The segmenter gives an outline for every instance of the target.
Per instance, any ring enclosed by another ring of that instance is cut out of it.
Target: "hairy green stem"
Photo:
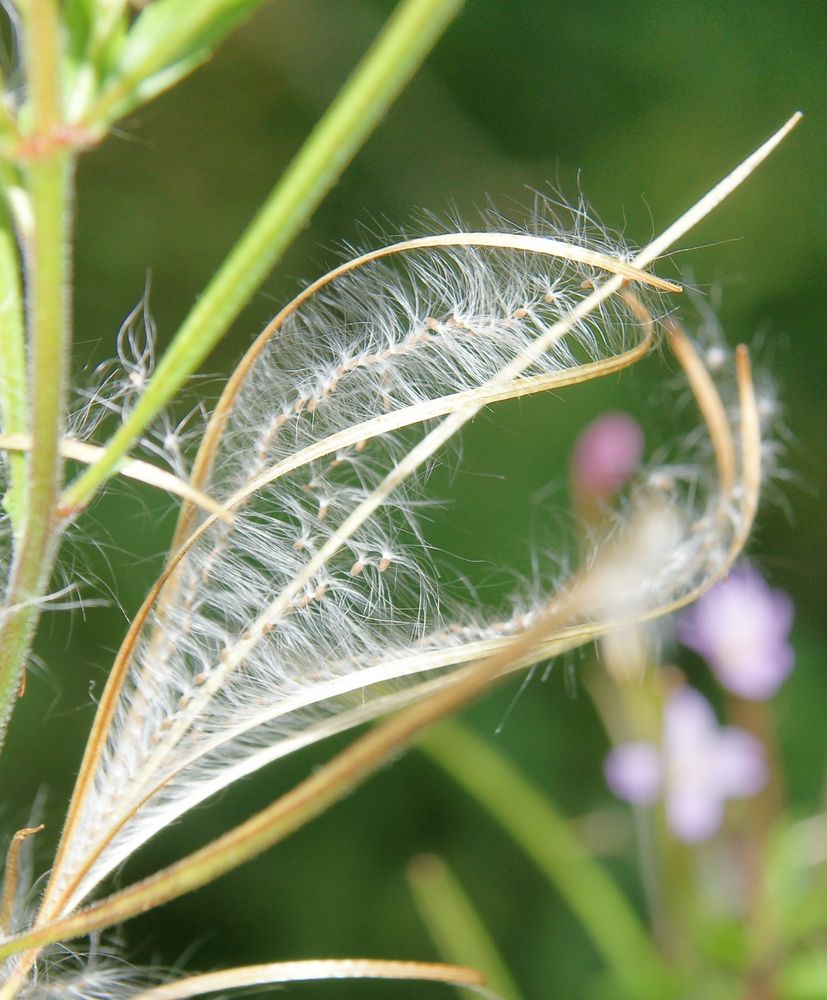
[[[82,507],[114,471],[118,462],[224,334],[381,119],[452,18],[457,14],[464,0],[403,0],[373,45],[321,120],[179,329],[137,405],[109,443],[100,461],[85,471],[66,491],[63,502],[69,508]]]
[[[639,918],[609,875],[587,852],[564,817],[557,813],[547,796],[540,793],[507,761],[487,743],[457,723],[445,723],[421,740],[418,746],[463,788],[480,802],[533,860],[569,905],[626,995],[634,997],[669,996],[666,970]]]
[[[15,237],[5,199],[0,195],[0,415],[4,432],[11,434],[23,434],[27,432],[27,400],[25,338],[20,279],[20,265]],[[26,463],[24,454],[8,454],[9,486],[2,500],[16,534],[22,529],[22,519]]]
[[[43,140],[51,139],[54,129],[61,119],[60,90],[60,24],[59,5],[57,0],[28,0],[25,36],[32,124],[31,134]]]
[[[1,741],[21,679],[56,553],[59,524],[56,510],[61,482],[62,463],[58,448],[64,418],[70,329],[68,303],[69,254],[68,243],[72,162],[65,148],[53,140],[61,116],[59,82],[60,36],[58,9],[55,0],[30,0],[25,37],[30,89],[30,159],[24,171],[32,207],[33,235],[25,257],[28,326],[30,341],[30,427],[34,444],[27,461],[23,527],[17,544],[4,609],[0,616],[0,737]]]

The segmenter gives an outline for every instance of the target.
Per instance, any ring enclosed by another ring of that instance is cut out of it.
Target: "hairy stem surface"
[[[21,434],[27,431],[27,403],[25,337],[22,301],[20,286],[20,270],[19,257],[9,212],[4,198],[0,196],[0,415],[4,432],[12,434]],[[2,501],[16,532],[22,528],[22,502],[25,489],[26,463],[23,455],[9,455],[7,459],[9,475],[9,486]]]
[[[26,46],[33,131],[28,138],[29,160],[24,171],[34,219],[32,239],[25,256],[27,307],[30,342],[30,426],[34,444],[26,469],[25,512],[0,625],[0,736],[2,740],[21,679],[56,553],[59,523],[56,511],[63,469],[58,446],[64,420],[70,335],[68,282],[71,263],[68,248],[72,162],[66,148],[54,140],[60,120],[58,7],[52,0],[32,0],[29,6]]]

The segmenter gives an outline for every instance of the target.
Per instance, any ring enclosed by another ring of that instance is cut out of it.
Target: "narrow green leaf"
[[[124,39],[115,62],[95,102],[83,115],[83,125],[94,131],[104,132],[116,120],[170,87],[209,57],[221,41],[266,0],[156,0],[140,14]]]
[[[93,10],[93,25],[91,41],[91,48],[93,57],[115,32],[126,22],[129,7],[128,0],[86,0],[91,3]]]
[[[93,0],[65,0],[63,7],[63,23],[67,38],[66,52],[71,62],[76,63],[81,61],[87,50],[92,31],[93,17]]]
[[[131,16],[128,0],[92,0],[94,7],[93,22],[86,57],[97,82],[107,78],[111,72],[126,38]]]
[[[608,873],[586,850],[565,818],[559,814],[547,796],[538,790],[489,744],[461,725],[451,722],[431,731],[419,743],[420,748],[483,806],[529,856],[566,901],[610,969],[625,997],[671,997],[668,973],[638,916]]]
[[[414,859],[407,869],[408,881],[420,914],[443,959],[479,969],[483,974],[487,985],[504,1000],[520,1000],[520,994],[492,938],[474,905],[456,876],[442,859],[432,855],[424,855]]]
[[[777,987],[779,1000],[822,1000],[827,994],[827,954],[823,951],[814,951],[794,956],[788,960],[780,972]]]

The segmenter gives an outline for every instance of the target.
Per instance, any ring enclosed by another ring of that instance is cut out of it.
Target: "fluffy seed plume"
[[[422,448],[489,402],[591,378],[629,364],[649,349],[653,325],[616,296],[576,316],[599,272],[637,278],[645,291],[664,284],[615,257],[550,238],[480,233],[414,240],[356,260],[323,278],[285,309],[255,344],[231,381],[206,434],[194,482],[233,515],[232,525],[185,508],[179,551],[122,649],[104,708],[108,719],[95,747],[97,762],[82,799],[75,836],[66,844],[54,893],[71,910],[107,872],[171,819],[255,767],[402,702],[425,679],[478,656],[499,634],[481,621],[470,644],[450,630],[454,619],[441,603],[417,523]],[[414,424],[427,432],[410,452]],[[665,311],[656,296],[650,308]]]
[[[730,192],[783,136],[781,132],[637,256],[567,242],[561,233],[462,233],[407,241],[351,260],[314,283],[281,311],[252,347],[227,386],[202,442],[191,484],[232,516],[231,522],[185,503],[170,561],[129,631],[104,694],[37,923],[42,926],[70,914],[113,869],[156,832],[219,789],[284,754],[394,708],[450,678],[457,668],[505,650],[548,606],[548,597],[515,604],[510,620],[486,620],[477,609],[448,607],[440,598],[433,568],[420,541],[419,506],[429,459],[481,408],[496,401],[584,381],[630,365],[648,351],[671,284],[641,271]],[[576,620],[521,652],[515,666],[539,661],[625,623],[656,617],[690,600],[727,568],[746,538],[757,505],[761,456],[759,425],[746,351],[736,352],[736,407],[724,407],[718,387],[680,327],[673,322],[668,335],[696,396],[713,442],[717,467],[682,491],[675,469],[654,470],[630,487],[631,516],[623,517],[563,589],[576,596]],[[617,580],[635,565],[636,600],[618,599]]]

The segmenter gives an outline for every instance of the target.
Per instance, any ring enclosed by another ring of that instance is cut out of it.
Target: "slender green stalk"
[[[27,430],[27,401],[25,339],[22,300],[20,285],[20,266],[16,242],[5,199],[0,195],[0,414],[4,431],[10,434],[24,434]],[[23,497],[25,488],[25,455],[9,453],[7,457],[10,482],[3,502],[16,533],[22,528]]]
[[[69,256],[67,252],[69,226],[71,162],[65,148],[52,142],[60,117],[59,64],[60,41],[58,7],[54,0],[30,0],[25,37],[30,86],[32,158],[24,170],[34,216],[33,238],[25,259],[30,344],[30,425],[34,445],[27,463],[24,522],[15,554],[4,613],[0,621],[0,737],[1,741],[19,685],[39,613],[40,600],[48,583],[55,554],[59,524],[56,513],[62,465],[58,448],[65,408],[69,340],[68,289]]]
[[[662,737],[661,729],[666,692],[663,673],[654,669],[647,670],[640,677],[615,679],[604,663],[594,663],[583,674],[586,687],[613,745],[640,741],[659,745]],[[652,934],[662,953],[674,960],[685,951],[686,935],[681,936],[677,919],[678,913],[670,902],[673,891],[687,877],[683,861],[676,867],[677,877],[673,875],[667,858],[675,846],[674,839],[669,837],[662,811],[638,806],[634,812],[639,869],[646,900]],[[678,862],[677,852],[672,860]]]
[[[60,47],[59,33],[60,29],[58,5],[57,0],[31,0],[27,3],[26,36],[26,54],[30,88],[30,101],[32,109],[33,133],[40,138],[49,138],[61,118],[59,77],[61,61],[59,57]]]
[[[457,723],[444,723],[419,741],[420,748],[490,812],[539,867],[574,912],[627,996],[669,996],[666,970],[639,918],[606,871],[587,852],[564,817],[558,814],[546,796],[533,787],[517,770],[487,743]]]
[[[108,444],[103,457],[68,488],[63,501],[68,508],[82,507],[109,476],[146,427],[222,337],[328,191],[333,186],[460,7],[464,0],[402,0],[385,28],[321,120],[263,206],[181,326],[136,407]]]
[[[415,859],[408,867],[408,881],[422,919],[444,960],[468,965],[481,971],[489,988],[504,1000],[520,1000],[520,993],[479,914],[456,876],[441,858],[426,854]],[[464,996],[471,997],[471,992],[462,991]]]

